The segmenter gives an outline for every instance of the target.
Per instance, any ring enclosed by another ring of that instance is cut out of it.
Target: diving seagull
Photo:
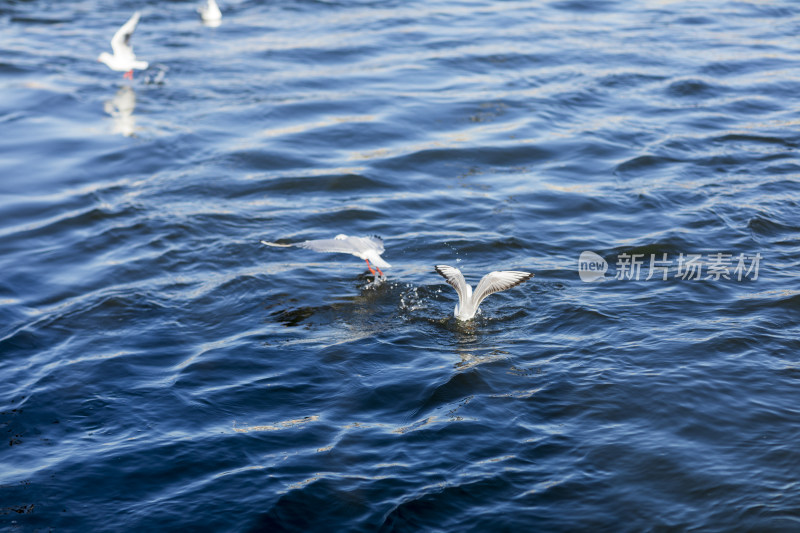
[[[446,265],[437,265],[434,270],[446,279],[448,284],[454,287],[458,295],[459,301],[454,310],[454,316],[459,320],[465,321],[474,317],[482,301],[489,295],[493,293],[506,290],[522,283],[533,277],[533,273],[517,271],[493,271],[483,277],[478,284],[474,293],[471,286],[467,284],[460,270]]]
[[[111,46],[113,51],[113,55],[106,52],[101,53],[98,58],[98,61],[104,63],[113,70],[126,72],[123,77],[127,79],[133,79],[133,69],[145,70],[148,66],[148,62],[144,61],[137,61],[131,45],[131,38],[134,31],[140,18],[140,14],[137,10],[131,17],[114,35],[111,40]]]
[[[332,239],[309,240],[291,244],[281,244],[269,242],[262,240],[261,243],[269,246],[284,247],[298,247],[320,252],[329,252],[348,253],[365,260],[370,271],[374,275],[376,274],[372,267],[374,265],[380,276],[384,277],[381,268],[388,268],[392,266],[381,258],[380,254],[384,252],[383,240],[376,236],[360,237],[341,234]]]
[[[197,10],[200,14],[202,20],[210,25],[218,25],[221,20],[222,16],[221,12],[215,0],[207,0],[206,4],[201,6]]]

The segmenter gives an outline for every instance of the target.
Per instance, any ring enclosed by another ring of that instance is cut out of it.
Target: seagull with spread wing
[[[371,266],[374,265],[380,276],[384,277],[381,268],[388,268],[392,266],[380,257],[384,250],[383,241],[377,236],[360,237],[341,234],[332,239],[309,240],[291,244],[282,244],[269,242],[262,240],[261,243],[269,246],[284,247],[298,247],[320,252],[345,253],[351,254],[365,260],[370,271],[373,275],[377,275]]]
[[[533,277],[533,273],[517,271],[493,271],[483,277],[478,284],[474,292],[471,286],[467,284],[460,270],[446,265],[437,265],[434,270],[446,279],[448,284],[454,287],[458,295],[459,301],[454,310],[454,316],[459,320],[465,321],[474,317],[481,303],[488,295],[509,289],[522,283]]]
[[[127,79],[133,79],[133,69],[143,70],[148,68],[148,62],[136,60],[131,43],[131,38],[140,18],[140,14],[137,10],[131,17],[114,35],[111,40],[111,46],[113,51],[113,55],[106,52],[101,53],[98,58],[98,61],[103,63],[113,70],[126,72],[123,77]]]

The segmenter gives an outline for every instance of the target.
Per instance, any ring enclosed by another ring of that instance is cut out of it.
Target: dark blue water
[[[7,530],[425,531],[714,530],[797,531],[800,527],[800,114],[800,5],[793,1],[588,1],[220,2],[225,19],[217,29],[200,24],[196,2],[0,1],[0,433],[0,526]],[[437,263],[457,266],[473,284],[490,269],[534,271],[534,280],[486,299],[476,320],[458,324],[452,316],[457,294],[432,270]],[[339,235],[382,235],[389,278],[377,284],[359,258],[261,246],[259,239],[288,242]],[[133,47],[152,66],[129,82],[94,60],[135,9],[143,11]],[[604,283],[581,281],[577,257],[588,250],[609,264]],[[701,277],[678,275],[691,254],[700,255]],[[719,280],[708,274],[717,253],[728,259]],[[624,261],[634,253],[644,263],[638,281]],[[649,262],[667,256],[666,280]]]

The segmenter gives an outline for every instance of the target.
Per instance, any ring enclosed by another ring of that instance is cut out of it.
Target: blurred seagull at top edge
[[[200,14],[202,21],[210,26],[218,26],[222,18],[221,12],[215,0],[207,0],[206,4],[201,6],[197,10]]]
[[[281,244],[269,242],[262,240],[261,243],[269,246],[280,247],[298,247],[320,252],[343,253],[351,254],[365,260],[370,271],[373,275],[377,275],[371,266],[374,265],[380,276],[385,277],[380,268],[388,268],[392,266],[379,256],[385,251],[382,239],[376,236],[358,237],[341,234],[332,239],[309,240],[291,244]]]
[[[98,61],[103,63],[113,70],[126,72],[123,77],[127,79],[133,79],[133,69],[145,70],[148,66],[148,62],[144,61],[137,61],[131,43],[132,35],[140,18],[140,14],[137,10],[131,17],[114,35],[111,40],[111,46],[113,51],[113,55],[106,52],[101,53],[98,58]]]
[[[481,303],[488,295],[509,289],[524,282],[533,277],[533,273],[517,271],[493,271],[483,277],[478,284],[474,293],[471,286],[467,284],[459,269],[445,265],[437,265],[434,270],[446,279],[448,284],[454,287],[458,295],[459,301],[455,306],[454,315],[458,320],[466,321],[474,317]]]

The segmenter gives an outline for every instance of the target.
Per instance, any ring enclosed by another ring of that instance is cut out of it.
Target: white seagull
[[[392,266],[381,258],[380,254],[384,252],[383,240],[376,236],[358,237],[341,234],[332,239],[309,240],[292,244],[281,244],[269,242],[262,240],[261,243],[269,246],[286,247],[298,247],[320,252],[348,253],[365,260],[370,271],[374,275],[376,274],[371,265],[370,260],[376,268],[380,276],[384,277],[381,268],[388,268]]]
[[[218,25],[221,20],[222,16],[221,12],[215,0],[207,0],[206,4],[201,6],[197,10],[200,14],[202,20],[212,26]]]
[[[106,52],[101,53],[98,58],[98,61],[104,63],[113,70],[126,72],[123,77],[127,79],[133,79],[133,69],[145,70],[148,66],[148,62],[144,61],[137,61],[130,41],[133,33],[140,18],[140,12],[135,12],[131,17],[114,35],[111,40],[111,46],[113,51],[113,55]]]
[[[486,275],[480,280],[474,293],[471,286],[467,284],[459,269],[445,265],[437,265],[434,270],[446,279],[448,284],[454,287],[458,295],[459,301],[454,310],[454,316],[459,320],[465,321],[474,317],[481,303],[488,295],[508,289],[520,284],[533,277],[533,273],[517,271],[494,271]]]

